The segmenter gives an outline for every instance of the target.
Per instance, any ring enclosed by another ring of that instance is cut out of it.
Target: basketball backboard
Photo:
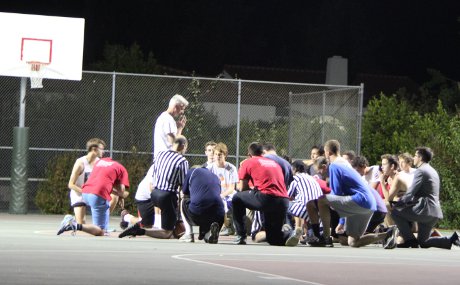
[[[0,33],[1,42],[0,43],[0,76],[29,77],[34,77],[39,72],[38,76],[45,78],[58,79],[81,80],[82,76],[83,49],[84,37],[84,26],[85,20],[82,18],[76,18],[9,13],[0,12]]]

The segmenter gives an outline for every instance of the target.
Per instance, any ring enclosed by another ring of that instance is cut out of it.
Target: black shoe
[[[210,230],[210,235],[208,239],[208,243],[213,244],[217,244],[219,236],[220,228],[219,224],[217,222],[213,222],[211,225]]]
[[[458,235],[457,232],[454,232],[450,238],[451,244],[456,246],[460,247],[460,240]]]
[[[383,241],[383,248],[386,249],[394,249],[396,246],[396,241],[397,231],[398,231],[396,226],[392,226],[390,227],[389,227],[386,233],[386,235]]]
[[[319,238],[313,239],[309,241],[308,240],[308,245],[312,247],[326,247],[326,239],[322,236]]]
[[[132,226],[128,228],[124,231],[121,234],[120,232],[119,238],[122,238],[126,236],[134,236],[134,237],[138,235],[145,235],[145,229],[143,229],[141,228],[139,223],[137,223]]]
[[[237,235],[233,242],[233,244],[244,245],[246,245],[246,236]]]
[[[406,241],[403,243],[399,244],[398,243],[396,247],[399,248],[419,248],[419,244],[417,240],[415,239],[410,239]]]

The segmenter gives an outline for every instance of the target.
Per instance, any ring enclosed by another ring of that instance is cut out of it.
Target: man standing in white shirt
[[[186,123],[186,118],[184,114],[185,109],[189,103],[182,95],[176,94],[171,99],[169,103],[168,109],[160,115],[157,119],[154,127],[153,138],[153,158],[161,151],[171,150],[172,145],[174,140],[177,136],[181,135]],[[175,116],[179,120],[175,121]]]

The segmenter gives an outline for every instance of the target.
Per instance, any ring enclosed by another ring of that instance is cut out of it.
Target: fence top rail
[[[155,77],[163,78],[182,79],[191,79],[206,80],[219,81],[236,82],[240,81],[244,83],[259,83],[268,84],[285,85],[308,86],[319,86],[323,87],[344,88],[348,89],[349,88],[360,88],[362,85],[342,85],[320,84],[304,83],[271,81],[253,80],[236,79],[228,78],[211,77],[189,76],[163,75],[157,74],[147,74],[131,73],[115,72],[93,71],[83,71],[83,73],[94,74],[115,75],[132,76]]]

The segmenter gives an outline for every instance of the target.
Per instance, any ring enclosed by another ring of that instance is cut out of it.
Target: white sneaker
[[[77,225],[76,221],[72,215],[66,215],[61,222],[59,230],[58,229],[57,235],[59,235],[66,231],[72,231],[72,235],[75,235],[75,233],[77,229]]]
[[[185,234],[180,238],[179,239],[180,242],[189,243],[193,243],[194,241],[194,234]]]
[[[302,229],[300,228],[296,228],[293,232],[292,230],[291,236],[286,240],[285,245],[286,246],[297,246],[299,242],[302,233]]]

